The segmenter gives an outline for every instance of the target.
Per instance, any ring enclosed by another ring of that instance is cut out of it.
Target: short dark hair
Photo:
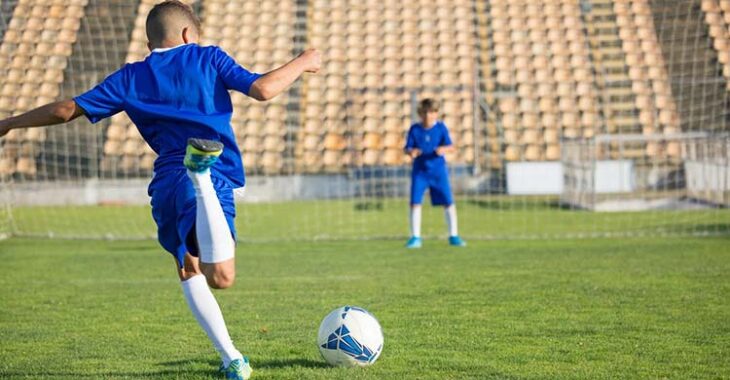
[[[200,21],[190,6],[178,0],[167,0],[155,5],[150,11],[146,20],[146,31],[149,42],[154,45],[158,45],[173,31],[169,30],[170,26],[170,20],[175,17],[179,17],[185,19],[193,25],[197,34],[199,35],[201,27]]]
[[[418,107],[418,113],[420,114],[433,111],[438,111],[439,109],[439,102],[431,98],[426,98],[422,100],[421,100]]]

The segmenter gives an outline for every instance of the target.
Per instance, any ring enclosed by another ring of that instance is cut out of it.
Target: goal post
[[[13,223],[11,211],[11,205],[9,185],[10,184],[0,177],[0,240],[8,237],[12,234],[13,230]]]
[[[641,218],[629,222],[626,233],[665,233],[714,234],[727,232],[727,217],[725,209],[730,205],[730,163],[728,152],[730,145],[730,135],[723,133],[692,132],[688,133],[644,135],[599,135],[589,139],[562,140],[562,165],[564,172],[564,186],[561,196],[561,203],[568,208],[598,212],[615,213],[638,212],[666,222],[642,224]],[[696,225],[692,223],[698,212],[715,216],[717,224],[706,223]]]

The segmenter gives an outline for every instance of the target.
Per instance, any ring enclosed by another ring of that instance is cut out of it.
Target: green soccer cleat
[[[243,357],[242,359],[236,359],[230,362],[229,367],[225,368],[222,363],[219,370],[223,375],[224,373],[226,379],[245,380],[249,380],[252,373],[252,369],[249,364],[249,361],[247,357]]]
[[[203,172],[211,167],[217,160],[223,151],[224,147],[222,143],[217,141],[194,138],[189,138],[183,165],[190,171],[198,173]]]

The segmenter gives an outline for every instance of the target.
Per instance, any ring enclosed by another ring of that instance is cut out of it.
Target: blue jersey
[[[196,44],[187,44],[168,49],[155,49],[144,61],[128,64],[112,74],[94,88],[74,99],[93,124],[122,111],[126,112],[145,140],[158,155],[154,165],[155,174],[171,170],[184,170],[183,161],[188,138],[193,137],[221,141],[225,147],[218,163],[212,167],[212,174],[225,178],[234,187],[242,187],[245,183],[243,163],[230,122],[233,108],[228,90],[236,90],[248,95],[251,85],[262,75],[248,72],[219,48],[214,46],[202,47]]]
[[[443,146],[447,146],[452,144],[447,127],[443,122],[437,121],[433,127],[426,129],[420,123],[416,123],[411,126],[408,133],[405,149],[407,150],[416,148],[422,151],[421,155],[414,159],[413,166],[413,174],[424,172],[441,174],[446,168],[446,162],[443,156],[436,154],[436,148]]]

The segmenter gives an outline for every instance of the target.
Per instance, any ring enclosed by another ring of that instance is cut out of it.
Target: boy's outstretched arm
[[[303,52],[297,57],[286,64],[265,74],[253,83],[249,91],[249,95],[255,99],[262,101],[271,99],[284,91],[305,72],[315,73],[319,71],[321,64],[321,55],[316,49],[308,49]]]
[[[44,105],[22,114],[5,119],[0,121],[0,137],[6,135],[11,129],[45,126],[64,123],[68,122],[84,114],[84,110],[77,105],[75,101],[71,99],[67,99]]]

